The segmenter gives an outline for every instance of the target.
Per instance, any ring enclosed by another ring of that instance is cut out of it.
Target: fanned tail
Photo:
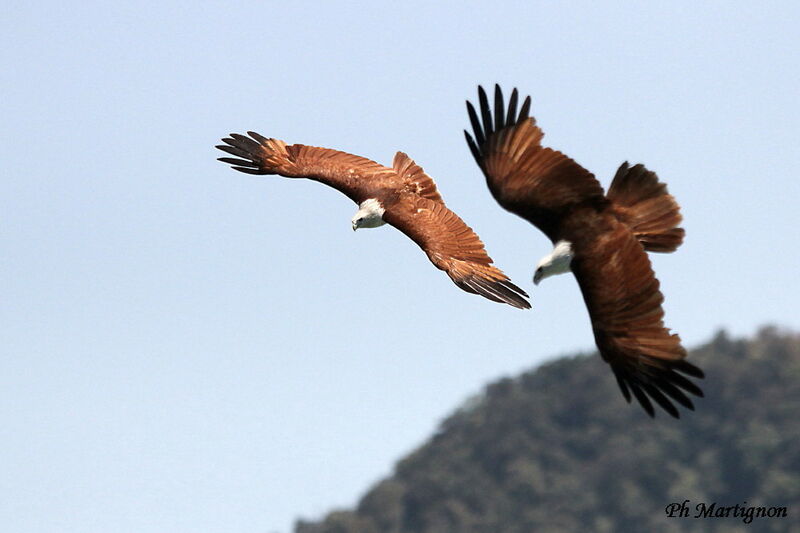
[[[683,241],[685,233],[683,228],[677,227],[682,220],[679,206],[674,197],[668,193],[666,184],[659,182],[657,175],[640,164],[630,167],[626,161],[619,168],[607,193],[607,198],[612,201],[614,211],[618,218],[630,228],[647,251],[666,253],[675,251]]]

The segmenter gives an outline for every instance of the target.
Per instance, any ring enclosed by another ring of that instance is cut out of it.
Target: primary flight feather
[[[248,136],[233,133],[216,148],[236,157],[224,157],[219,160],[242,172],[259,175],[275,174],[291,178],[307,178],[335,188],[353,200],[360,207],[351,220],[352,229],[378,227],[387,223],[396,227],[420,246],[434,265],[445,272],[455,284],[466,292],[478,294],[492,301],[504,303],[523,310],[530,307],[524,291],[512,283],[502,271],[494,266],[477,234],[452,211],[446,207],[432,179],[404,153],[397,152],[391,169],[365,158],[335,150],[298,144],[289,145],[278,139],[264,137],[254,132],[248,132]]]
[[[503,208],[527,220],[544,232],[554,244],[554,250],[540,261],[534,275],[534,284],[549,276],[571,271],[577,280],[590,316],[596,343],[602,357],[612,368],[624,397],[631,402],[631,392],[648,414],[654,416],[653,401],[676,419],[680,414],[673,402],[693,410],[694,406],[687,393],[702,397],[702,390],[688,378],[703,378],[702,370],[685,360],[686,353],[677,334],[671,334],[663,322],[662,295],[646,252],[673,252],[683,241],[684,229],[677,227],[681,220],[678,204],[654,173],[639,165],[622,164],[615,176],[607,194],[592,174],[564,154],[541,145],[543,133],[530,114],[530,97],[526,98],[518,112],[518,91],[513,89],[507,108],[500,88],[496,84],[493,113],[484,89],[479,87],[479,116],[472,103],[466,102],[474,137],[465,131],[468,146],[485,176],[491,193]]]

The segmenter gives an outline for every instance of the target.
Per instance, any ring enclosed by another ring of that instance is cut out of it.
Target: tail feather
[[[612,201],[614,211],[618,218],[630,228],[647,251],[654,252],[673,252],[682,244],[685,233],[684,229],[678,226],[682,220],[679,206],[674,197],[668,193],[666,184],[659,182],[657,175],[640,164],[630,167],[626,161],[619,168],[607,193],[607,198]]]

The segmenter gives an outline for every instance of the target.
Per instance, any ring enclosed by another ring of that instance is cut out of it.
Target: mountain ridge
[[[800,531],[800,519],[800,334],[765,326],[751,339],[732,339],[723,331],[690,353],[690,359],[707,372],[701,384],[707,396],[695,402],[696,412],[684,412],[678,421],[660,413],[655,420],[620,398],[616,383],[604,362],[595,354],[582,354],[555,359],[518,376],[494,381],[448,416],[428,441],[397,462],[393,474],[370,488],[353,510],[337,510],[318,522],[298,520],[294,533],[519,533],[559,531],[690,531],[735,532],[756,527],[758,531]],[[667,517],[667,505],[688,500],[694,504],[786,506],[789,518],[756,518],[748,525],[742,517],[690,518]]]

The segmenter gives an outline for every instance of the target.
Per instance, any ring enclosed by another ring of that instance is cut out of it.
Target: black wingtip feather
[[[694,410],[694,405],[692,401],[676,387],[667,381],[663,381],[658,384],[659,389],[675,401],[690,410]]]
[[[246,159],[252,159],[253,155],[248,151],[241,148],[237,146],[221,145],[217,145],[216,148],[232,155]]]
[[[511,95],[509,102],[506,121],[506,124],[515,124],[517,116],[516,117],[516,112],[518,97],[518,92],[516,88],[514,88]]]
[[[263,170],[259,169],[258,169],[239,167],[230,167],[233,169],[244,173],[256,175],[264,175],[269,173]]]
[[[525,297],[529,297],[526,291],[521,288],[509,280],[499,282],[504,286],[517,293]]]
[[[648,370],[644,370],[640,367],[632,367],[612,365],[612,369],[625,399],[630,403],[631,399],[630,390],[647,413],[652,417],[653,401],[674,418],[681,418],[676,403],[691,411],[696,409],[691,399],[684,393],[689,393],[703,398],[703,390],[676,371],[688,365],[700,372],[695,366],[682,360],[678,361],[663,362],[661,366],[652,367]]]
[[[494,131],[492,123],[492,119],[487,96],[482,86],[479,85],[478,89],[479,93],[479,104],[483,126],[484,135],[488,138]]]
[[[259,165],[257,163],[249,160],[234,158],[223,157],[216,160],[235,166],[242,166],[249,167],[258,168]]]
[[[236,156],[235,158],[224,157],[217,159],[221,162],[232,165],[233,169],[247,174],[260,175],[270,174],[270,172],[261,168],[260,153],[262,149],[261,142],[265,142],[266,138],[252,131],[248,133],[251,137],[236,133],[231,133],[230,136],[222,139],[223,144],[215,146],[216,148],[231,155]]]
[[[629,385],[635,397],[642,407],[651,418],[655,418],[655,411],[652,404],[646,394],[641,390],[637,384],[630,382]]]
[[[520,309],[529,309],[531,306],[527,299],[527,294],[521,289],[509,281],[492,281],[476,277],[470,277],[466,279],[455,281],[456,285],[468,292],[480,295],[492,301],[500,303],[504,303]]]
[[[261,144],[266,144],[266,143],[268,139],[265,137],[253,131],[247,131],[248,135],[257,141]]]
[[[485,141],[484,133],[482,128],[475,109],[471,102],[468,101],[466,102],[467,106],[468,114],[473,130],[475,134],[475,138],[479,146],[483,145]]]
[[[481,165],[481,156],[480,151],[478,147],[470,134],[465,129],[464,131],[465,137],[469,148],[474,158],[479,166]]]
[[[682,389],[699,397],[705,397],[701,389],[687,378],[673,371],[664,374],[664,379],[668,381],[672,384]]]
[[[235,145],[241,147],[239,148],[246,149],[252,151],[256,151],[260,149],[260,144],[254,140],[247,136],[240,134],[235,133],[231,133],[230,135],[235,143]],[[222,140],[225,142],[228,142],[227,138]]]
[[[656,401],[657,404],[669,414],[675,418],[680,418],[679,410],[654,386],[649,384],[643,384],[643,388],[649,397]]]
[[[495,107],[494,111],[495,119],[495,131],[501,130],[505,125],[505,114],[504,101],[501,89],[499,84],[495,84],[495,96],[494,103]]]
[[[478,88],[478,103],[479,111],[468,99],[466,102],[467,110],[474,137],[473,142],[477,152],[470,147],[476,159],[480,164],[479,154],[487,138],[496,132],[510,125],[516,124],[528,117],[530,106],[530,97],[527,97],[518,117],[517,108],[519,97],[518,89],[513,89],[506,109],[502,90],[499,84],[495,84],[494,99],[494,110],[491,109],[486,91],[480,84]]]
[[[612,367],[613,372],[617,381],[619,387],[627,403],[630,403],[632,399],[630,392],[626,384],[624,378],[620,374],[615,367]]]
[[[689,362],[685,360],[682,360],[673,364],[673,368],[683,373],[696,378],[703,379],[705,376],[704,372],[698,367]]]
[[[531,104],[531,97],[527,96],[524,101],[521,109],[519,115],[517,122],[520,122],[528,118],[530,110]]]
[[[462,288],[468,287],[470,289],[469,292],[480,295],[494,302],[503,303],[503,301],[499,298],[492,292],[488,290],[485,286],[481,284],[474,278],[469,278],[457,284]]]
[[[482,280],[478,281],[478,283],[486,292],[490,293],[496,297],[502,302],[517,308],[529,308],[530,304],[523,297],[512,290],[501,282],[493,282]]]

